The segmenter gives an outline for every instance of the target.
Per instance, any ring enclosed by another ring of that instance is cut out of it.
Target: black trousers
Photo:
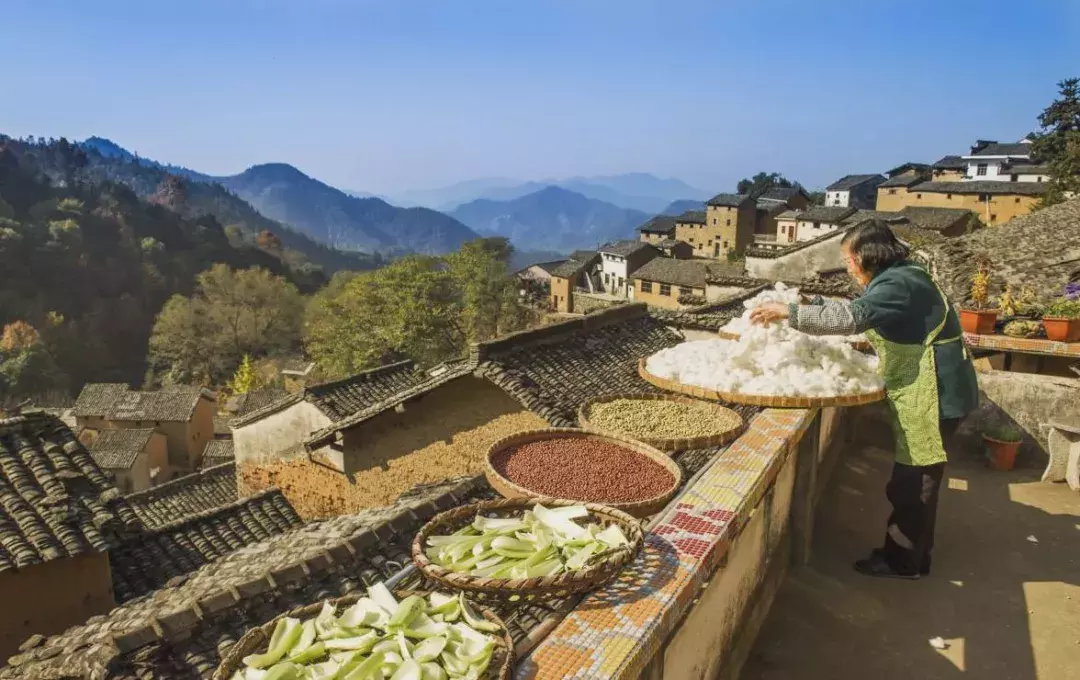
[[[910,574],[929,570],[933,545],[940,486],[944,482],[945,462],[925,466],[915,466],[895,463],[890,480],[886,487],[886,495],[893,508],[889,520],[884,542],[883,552],[886,562],[897,572]],[[942,440],[948,450],[948,442],[960,423],[960,419],[941,420],[940,428]]]

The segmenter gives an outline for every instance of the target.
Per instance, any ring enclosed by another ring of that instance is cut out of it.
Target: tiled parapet
[[[1002,335],[980,335],[964,333],[964,343],[971,348],[1052,356],[1080,358],[1080,343],[1069,343],[1055,342],[1044,339],[1019,338]]]
[[[747,431],[709,468],[687,488],[648,535],[642,554],[611,584],[587,596],[531,654],[519,664],[515,677],[519,680],[553,680],[557,678],[636,678],[659,651],[707,579],[724,559],[727,549],[775,479],[780,469],[815,416],[816,410],[768,410],[755,417]]]

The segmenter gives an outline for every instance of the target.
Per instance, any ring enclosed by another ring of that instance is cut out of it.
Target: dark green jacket
[[[960,418],[978,407],[978,389],[975,371],[962,340],[958,316],[952,306],[945,302],[927,271],[901,263],[877,273],[868,285],[864,294],[849,303],[827,302],[819,298],[812,305],[792,306],[790,318],[791,327],[812,334],[852,334],[874,329],[887,341],[902,344],[922,344],[944,317],[945,323],[934,347],[939,398],[939,410],[941,419]],[[961,338],[957,342],[939,343],[950,338]]]

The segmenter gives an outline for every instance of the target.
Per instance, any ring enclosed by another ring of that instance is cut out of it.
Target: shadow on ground
[[[859,441],[838,464],[822,502],[815,530],[812,563],[790,571],[741,677],[745,680],[945,679],[1012,680],[1080,680],[1080,496],[1064,485],[1039,483],[1040,471],[1032,464],[1009,473],[988,471],[979,452],[968,445],[951,455],[948,486],[941,498],[932,576],[916,582],[869,579],[851,571],[850,563],[879,544],[888,510],[883,491],[892,463],[886,424],[872,428],[862,424]],[[949,648],[935,650],[928,641],[940,636]]]

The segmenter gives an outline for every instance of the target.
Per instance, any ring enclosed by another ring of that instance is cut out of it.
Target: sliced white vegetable
[[[298,640],[302,632],[302,625],[299,620],[289,617],[285,617],[276,624],[268,651],[264,654],[250,655],[243,659],[244,665],[256,668],[266,668],[273,665],[288,653]]]
[[[390,616],[398,608],[398,602],[383,582],[379,582],[368,588],[369,597]]]
[[[441,666],[435,662],[426,662],[421,664],[421,674],[422,680],[447,680],[448,676]]]
[[[420,664],[411,659],[407,659],[401,664],[393,675],[390,680],[422,680],[421,669]]]
[[[575,538],[586,534],[585,529],[571,520],[561,515],[552,512],[538,503],[533,509],[533,513],[540,522],[552,530],[569,538]]]
[[[611,547],[614,548],[629,544],[629,542],[622,530],[618,525],[613,524],[596,534],[597,539]]]
[[[420,662],[426,662],[434,660],[440,655],[447,645],[447,637],[437,636],[427,638],[417,645],[413,652],[413,658]]]

